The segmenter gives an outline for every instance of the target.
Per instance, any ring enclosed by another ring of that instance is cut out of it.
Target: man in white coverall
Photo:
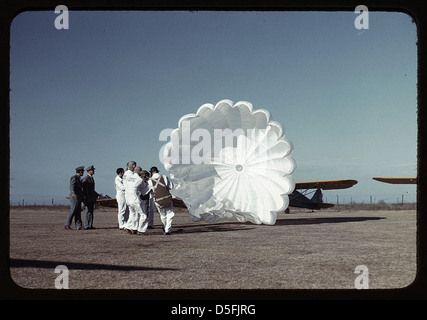
[[[161,221],[163,225],[165,235],[170,235],[172,231],[172,223],[174,215],[172,198],[168,190],[175,188],[172,182],[166,175],[160,175],[158,170],[155,166],[150,169],[151,177],[149,181],[149,188],[154,192],[154,200],[158,213],[159,211]],[[156,194],[158,190],[162,190],[162,194],[161,198],[157,197],[156,199]]]
[[[125,188],[123,182],[124,169],[119,167],[116,171],[117,175],[115,179],[116,198],[118,205],[118,221],[119,229],[123,229],[124,224],[127,222],[129,211],[126,203],[125,194]]]
[[[143,183],[143,179],[136,173],[134,172],[136,165],[136,161],[132,161],[128,163],[128,170],[124,173],[123,178],[123,182],[125,189],[125,195],[126,203],[129,208],[129,217],[127,222],[124,226],[124,228],[128,233],[133,234],[137,234],[139,224],[140,216],[144,214],[142,211],[138,191],[138,187]]]

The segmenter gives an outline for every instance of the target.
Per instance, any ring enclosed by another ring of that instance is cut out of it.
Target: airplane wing
[[[358,183],[356,180],[344,179],[346,180],[328,180],[318,181],[300,182],[296,182],[295,187],[295,189],[320,189],[327,190],[340,189],[344,189],[349,188]]]
[[[373,179],[381,182],[393,184],[417,184],[417,178],[415,177],[373,177]]]
[[[327,190],[340,189],[344,189],[349,188],[358,183],[356,180],[345,179],[347,180],[328,180],[316,181],[300,182],[296,182],[295,186],[295,190],[299,189],[300,190],[302,189],[306,191],[301,193],[295,191],[290,197],[290,206],[293,206],[318,209],[331,207],[334,205],[327,203],[323,203],[321,196],[315,196],[311,199],[306,198],[305,196],[309,189],[320,189]],[[117,202],[115,198],[110,198],[107,196],[108,198],[97,199],[97,204],[108,207],[118,207]],[[185,204],[182,200],[177,198],[173,198],[173,206],[176,207],[187,208]]]
[[[289,196],[289,207],[298,207],[303,208],[314,209],[318,210],[324,208],[329,208],[334,206],[334,204],[328,203],[324,203],[322,197],[323,197],[321,189],[322,190],[345,189],[357,184],[356,180],[345,179],[347,180],[327,180],[319,181],[297,182],[295,184],[295,190]],[[303,191],[296,191],[301,190]]]

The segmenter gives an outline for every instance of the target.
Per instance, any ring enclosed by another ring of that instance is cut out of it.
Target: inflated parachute
[[[188,208],[191,220],[198,221],[216,222],[222,219],[234,217],[241,222],[249,221],[256,224],[275,224],[276,214],[286,209],[289,203],[288,195],[294,190],[295,184],[292,178],[292,174],[296,168],[296,163],[290,155],[293,148],[292,144],[284,135],[284,130],[281,124],[272,120],[268,111],[264,109],[255,110],[250,102],[241,101],[234,104],[229,100],[221,100],[215,105],[205,104],[200,107],[195,114],[187,114],[179,119],[178,126],[170,135],[170,140],[163,148],[163,163],[166,169],[177,182],[176,188],[170,191],[174,196],[183,200]]]

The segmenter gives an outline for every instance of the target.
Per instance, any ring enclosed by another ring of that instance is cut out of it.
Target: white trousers
[[[143,210],[141,200],[140,201],[139,205],[141,209],[140,217],[139,218],[138,229],[137,229],[138,231],[143,233],[146,232],[149,222],[149,220],[148,213]]]
[[[119,228],[123,228],[128,219],[129,215],[129,212],[124,195],[116,195],[116,199],[118,204],[118,220]]]
[[[145,232],[148,226],[148,222],[147,215],[143,211],[141,207],[141,203],[137,195],[126,195],[126,203],[129,208],[129,218],[127,222],[123,227],[130,230],[137,230],[140,232]]]
[[[171,203],[169,207],[165,207],[161,208],[157,203],[155,203],[157,210],[159,213],[162,224],[163,224],[165,233],[171,233],[172,229],[172,223],[174,215],[173,206],[172,200]]]

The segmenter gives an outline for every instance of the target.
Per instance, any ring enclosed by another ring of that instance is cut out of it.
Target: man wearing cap
[[[150,174],[147,170],[142,170],[141,172],[141,176],[142,178],[146,183],[145,189],[141,193],[140,198],[142,202],[142,208],[143,212],[145,212],[148,217],[148,229],[153,229],[154,219],[154,206],[153,195],[152,197],[153,192],[149,187],[148,182],[150,178]]]
[[[134,171],[134,173],[138,174],[142,180],[137,189],[137,193],[139,202],[139,209],[140,207],[139,216],[139,220],[137,234],[142,235],[140,234],[145,234],[148,227],[149,220],[148,219],[148,201],[144,200],[144,195],[148,195],[149,190],[148,186],[148,182],[147,171],[141,169],[141,167],[137,166]]]
[[[95,229],[93,226],[93,215],[94,205],[99,194],[95,190],[95,182],[93,177],[95,170],[93,164],[86,169],[87,175],[83,178],[82,182],[83,188],[83,201],[86,207],[85,217],[84,224],[84,229]]]
[[[76,230],[82,229],[81,210],[81,203],[83,199],[83,193],[81,177],[84,171],[84,166],[76,167],[76,174],[70,178],[70,206],[71,206],[69,214],[67,216],[65,224],[65,229],[72,229],[71,224],[74,216]]]

